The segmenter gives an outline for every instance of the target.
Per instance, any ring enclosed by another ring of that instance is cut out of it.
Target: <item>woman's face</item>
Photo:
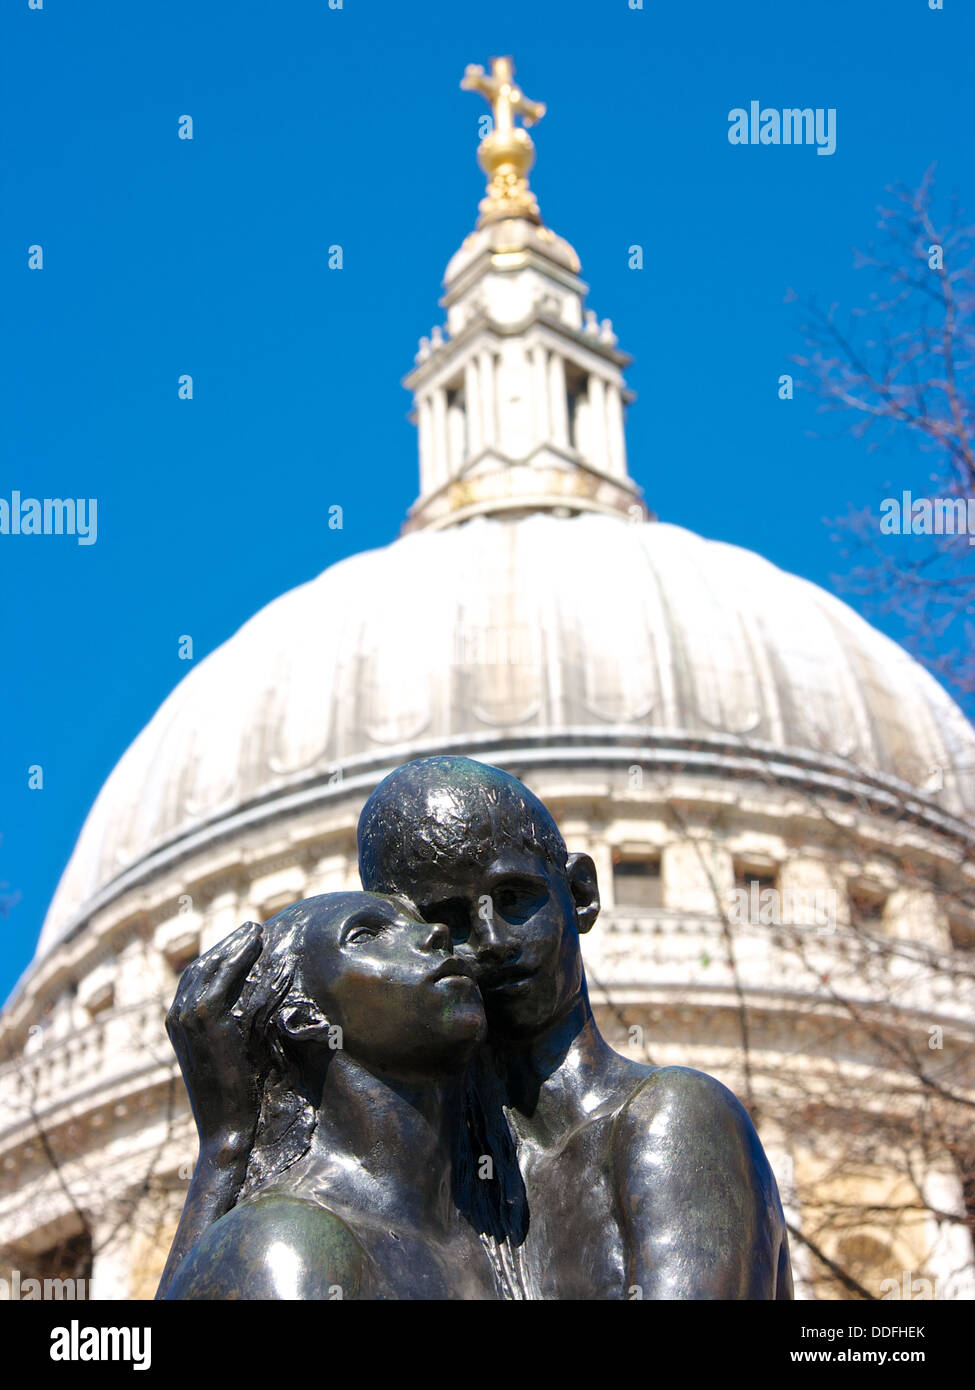
[[[300,935],[298,977],[305,992],[321,1009],[329,1024],[342,1029],[341,1046],[349,1055],[378,1070],[402,1076],[426,1076],[457,1071],[487,1032],[483,1003],[469,966],[450,952],[450,932],[446,925],[423,922],[404,899],[358,891],[315,897],[298,906],[305,920]]]

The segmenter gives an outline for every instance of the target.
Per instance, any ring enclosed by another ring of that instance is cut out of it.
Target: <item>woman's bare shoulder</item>
[[[334,1300],[359,1297],[366,1268],[365,1251],[349,1225],[334,1213],[316,1203],[276,1191],[241,1203],[213,1224],[190,1251],[178,1269],[166,1293],[167,1300]]]

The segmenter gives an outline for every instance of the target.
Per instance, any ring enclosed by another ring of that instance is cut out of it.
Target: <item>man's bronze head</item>
[[[417,904],[425,920],[447,922],[455,952],[471,960],[495,1035],[530,1036],[548,1027],[570,1009],[585,987],[578,935],[593,926],[599,905],[594,865],[587,855],[570,855],[549,810],[520,781],[499,769],[464,757],[440,756],[407,763],[385,778],[366,802],[358,826],[359,867],[364,888],[372,892],[403,893]]]

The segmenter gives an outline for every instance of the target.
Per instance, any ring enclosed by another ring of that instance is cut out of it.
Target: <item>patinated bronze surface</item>
[[[590,1008],[579,938],[595,924],[600,902],[593,861],[570,853],[547,809],[513,776],[466,758],[440,757],[408,763],[382,781],[363,808],[358,835],[362,894],[329,895],[298,903],[262,927],[251,923],[189,967],[168,1020],[200,1129],[200,1157],[159,1296],[171,1298],[791,1299],[788,1243],[776,1184],[750,1119],[733,1095],[714,1079],[688,1068],[643,1066],[614,1052],[600,1035]]]

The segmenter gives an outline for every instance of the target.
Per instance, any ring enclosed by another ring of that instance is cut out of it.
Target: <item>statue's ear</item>
[[[575,906],[577,928],[580,934],[588,932],[594,924],[600,909],[600,902],[596,870],[593,860],[587,853],[572,853],[567,858],[567,875]]]
[[[281,1008],[278,1015],[280,1026],[292,1042],[303,1043],[328,1042],[330,1025],[320,1009],[310,1000],[299,998]]]

